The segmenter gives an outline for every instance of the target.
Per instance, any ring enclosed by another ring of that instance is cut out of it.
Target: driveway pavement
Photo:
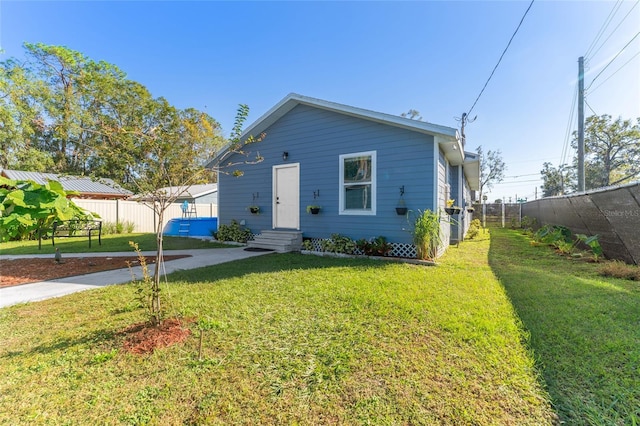
[[[76,292],[116,284],[125,283],[133,280],[129,268],[120,269],[70,277],[53,280],[20,285],[0,289],[0,308],[20,303],[37,301],[62,296]],[[164,269],[167,274],[179,270],[192,269],[267,254],[271,252],[255,252],[245,251],[243,246],[235,248],[204,249],[196,250],[165,250],[164,255],[181,255],[186,254],[192,256],[170,261],[164,263]],[[78,257],[131,256],[132,252],[112,252],[110,253],[89,253],[67,254],[68,257]],[[40,257],[51,258],[52,254],[42,255],[1,255],[0,259],[36,258]],[[141,266],[132,268],[137,279],[142,277]],[[146,256],[155,256],[156,252],[142,252]]]

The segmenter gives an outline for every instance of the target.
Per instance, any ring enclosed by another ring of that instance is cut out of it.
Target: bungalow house
[[[30,180],[40,184],[44,184],[49,180],[59,181],[65,191],[75,191],[79,194],[73,196],[74,198],[85,199],[115,200],[129,198],[133,193],[117,185],[113,180],[104,178],[94,179],[84,176],[58,175],[60,174],[1,169],[0,175],[13,180]]]
[[[294,94],[290,94],[245,130],[243,137],[264,135],[263,141],[246,148],[259,153],[263,161],[256,164],[242,164],[243,158],[233,156],[227,161],[237,164],[242,176],[237,178],[231,173],[219,173],[219,224],[229,224],[234,219],[256,234],[255,245],[264,247],[278,235],[290,235],[294,245],[273,246],[280,251],[296,250],[301,237],[319,240],[337,233],[355,240],[382,236],[394,245],[394,255],[410,256],[413,249],[411,227],[418,210],[430,210],[441,213],[441,227],[444,246],[462,239],[469,222],[472,193],[479,187],[479,159],[476,154],[465,152],[456,129]],[[451,216],[444,212],[448,199],[461,208],[461,213]],[[307,206],[320,206],[319,214],[308,214]],[[396,207],[406,206],[409,213],[397,212]],[[258,213],[252,213],[250,207],[258,207]]]

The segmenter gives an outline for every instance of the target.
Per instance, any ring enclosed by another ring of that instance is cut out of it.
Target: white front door
[[[273,203],[274,203],[273,210],[273,228],[299,229],[299,223],[300,219],[299,210],[299,163],[294,164],[280,165],[273,167],[273,192],[274,196]]]

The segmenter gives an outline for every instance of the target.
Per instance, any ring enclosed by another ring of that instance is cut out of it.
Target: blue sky
[[[205,110],[222,124],[226,134],[231,129],[237,105],[244,102],[251,107],[250,124],[290,92],[397,115],[411,108],[419,111],[426,121],[458,128],[457,117],[470,109],[524,13],[530,1],[286,2],[52,1],[0,0],[0,60],[23,56],[22,42],[64,45],[91,58],[115,64],[157,96],[163,96],[179,108],[192,107]],[[637,1],[578,1],[564,2],[536,0],[503,60],[471,114],[478,119],[467,126],[467,151],[482,145],[485,150],[500,150],[508,168],[505,181],[492,190],[488,199],[521,197],[534,198],[543,161],[560,164],[569,127],[577,77],[577,58],[586,54],[613,9],[617,13],[587,57],[586,87],[640,30],[640,8]],[[640,116],[640,35],[597,77],[587,95],[588,104],[596,113],[633,118]]]

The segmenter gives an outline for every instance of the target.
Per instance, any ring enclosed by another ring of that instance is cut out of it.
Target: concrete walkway
[[[0,308],[20,303],[37,301],[62,296],[76,292],[116,284],[125,283],[132,280],[131,272],[128,267],[123,269],[113,270],[46,281],[20,285],[0,289]],[[255,252],[245,251],[243,246],[235,248],[204,249],[194,250],[165,250],[164,255],[190,255],[190,257],[164,262],[164,269],[167,274],[179,270],[191,269],[263,255],[271,252]],[[133,252],[112,252],[108,253],[73,253],[65,254],[66,257],[131,257]],[[32,254],[30,255],[1,255],[0,259],[41,258],[53,258],[53,254],[40,255]],[[132,268],[137,279],[142,278],[141,266]],[[141,252],[146,256],[155,256],[156,252]],[[151,274],[155,265],[149,265]]]

